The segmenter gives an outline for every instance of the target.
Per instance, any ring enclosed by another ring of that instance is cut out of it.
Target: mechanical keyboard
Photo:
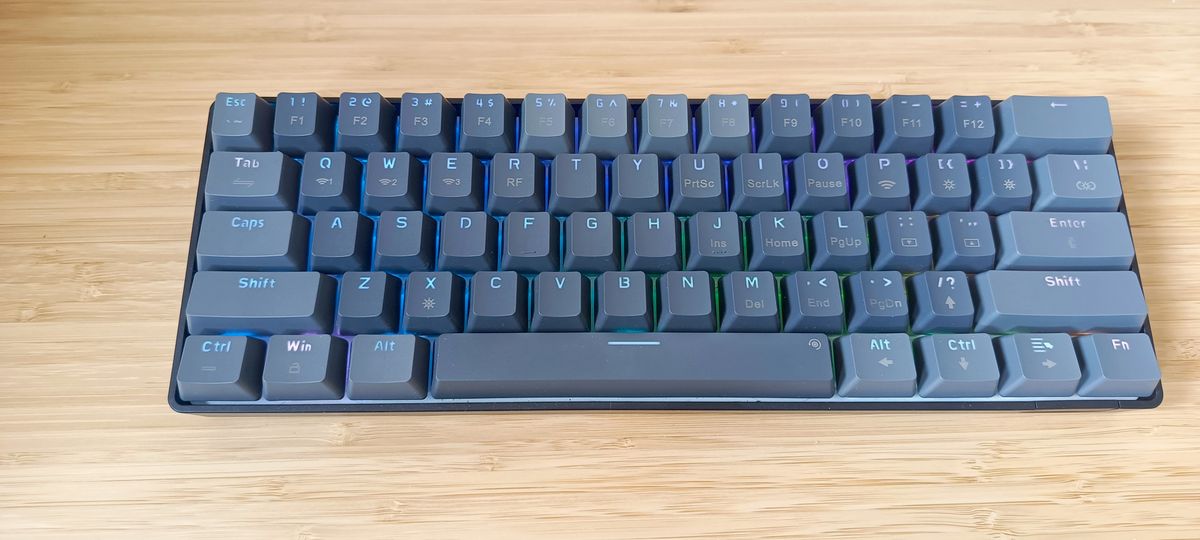
[[[574,100],[561,93],[475,94],[449,99],[438,93],[406,93],[397,98],[348,92],[336,97],[307,93],[219,93],[210,109],[169,396],[171,407],[182,412],[301,412],[562,409],[1031,409],[1155,407],[1163,394],[1114,151],[1108,101],[1102,97],[894,96],[774,94],[768,96],[653,94],[641,99],[605,93]]]

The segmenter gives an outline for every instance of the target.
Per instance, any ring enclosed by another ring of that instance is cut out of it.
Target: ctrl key
[[[261,390],[261,376],[263,368],[264,342],[244,336],[213,336],[191,335],[185,341],[176,376],[178,394],[181,400],[192,402],[221,401],[253,401],[259,398]]]

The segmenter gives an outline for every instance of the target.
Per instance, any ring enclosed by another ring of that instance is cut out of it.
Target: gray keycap
[[[196,261],[198,270],[304,270],[307,261],[309,222],[296,214],[286,211],[256,212],[234,211],[211,211],[203,213],[199,236],[196,246]]]
[[[298,188],[299,164],[280,152],[213,152],[209,159],[209,167],[205,179],[205,209],[210,210],[295,210]]]
[[[484,271],[472,275],[470,283],[471,291],[466,326],[466,332],[524,332],[527,327],[527,317],[528,285],[526,279],[515,272],[509,271],[496,272]]]
[[[749,98],[744,94],[713,94],[702,102],[697,112],[698,153],[715,153],[727,159],[753,151]]]
[[[996,394],[1000,376],[999,367],[991,341],[987,334],[948,334],[918,337],[915,343],[916,354],[921,363],[919,391],[921,396],[934,398],[989,397]]]
[[[591,308],[589,300],[590,290],[590,281],[577,272],[544,272],[537,275],[534,279],[533,305],[530,330],[534,332],[588,332],[591,313]]]
[[[347,362],[347,341],[328,335],[273,335],[268,342],[262,377],[264,398],[272,401],[295,400],[335,400],[342,398]]]
[[[640,212],[634,214],[625,221],[625,240],[626,248],[625,269],[656,273],[681,269],[678,224],[674,215],[668,212]]]
[[[343,151],[357,156],[363,156],[373,152],[392,151],[394,147],[396,116],[394,106],[378,93],[359,93],[345,92],[340,95],[337,122],[337,139],[335,143],[335,150]]]
[[[832,271],[803,271],[790,274],[782,280],[784,308],[786,312],[784,332],[815,332],[837,334],[843,331],[844,313],[840,283],[837,273]]]
[[[683,154],[674,160],[671,167],[671,180],[672,190],[670,200],[670,211],[676,214],[688,215],[703,211],[724,211],[726,207],[723,176],[723,168],[719,155],[711,154]]]
[[[951,97],[940,104],[936,111],[938,126],[938,141],[936,151],[940,153],[962,153],[969,157],[977,157],[991,151],[995,135],[995,126],[992,114],[991,100],[986,96],[956,96]]]
[[[364,185],[364,211],[371,215],[377,215],[384,211],[397,210],[420,210],[423,202],[423,168],[420,161],[407,153],[373,152],[367,156]]]
[[[995,266],[999,269],[1026,270],[1045,269],[1128,270],[1133,262],[1134,250],[1128,222],[1124,214],[1116,212],[1012,212],[996,217],[996,237],[999,243],[999,257]]]
[[[716,324],[716,315],[713,303],[712,282],[707,272],[699,271],[670,271],[660,277],[657,284],[660,297],[659,302],[660,311],[657,330],[661,332],[714,332]]]
[[[528,93],[521,105],[520,132],[518,151],[533,153],[541,159],[551,159],[557,154],[575,152],[575,110],[564,94]]]
[[[818,131],[822,134],[817,148],[818,152],[837,152],[853,158],[872,152],[875,135],[873,119],[872,101],[868,94],[834,94],[820,104],[817,111]]]
[[[1090,211],[1117,211],[1121,200],[1122,191],[1114,157],[1110,155],[1068,155],[1050,154],[1035,160],[1032,168],[1036,194],[1033,205],[1034,211],[1067,210]]]
[[[855,161],[852,167],[854,194],[852,208],[871,214],[876,214],[891,210],[904,211],[911,209],[907,164],[904,154],[873,154],[865,155]]]
[[[986,154],[973,163],[975,182],[973,186],[975,199],[973,209],[995,215],[1010,211],[1029,210],[1032,201],[1033,189],[1025,156],[1018,154]]]
[[[373,235],[373,225],[370,219],[354,211],[342,212],[318,212],[313,221],[311,253],[311,265],[313,270],[328,273],[338,273],[357,270],[365,270],[369,267],[371,259],[371,246]]]
[[[1012,96],[999,104],[995,111],[997,138],[995,152],[1000,153],[1020,153],[1033,158],[1052,153],[1077,154],[1100,154],[1109,151],[1113,130],[1106,97],[1100,96],[1078,97]]]
[[[1015,334],[996,338],[997,350],[1003,365],[999,394],[1008,397],[1051,397],[1070,396],[1074,394],[1081,378],[1081,371],[1069,334]]]
[[[749,220],[747,229],[749,252],[749,269],[777,272],[790,272],[807,269],[807,257],[802,216],[796,212],[764,212],[756,215]]]
[[[742,245],[740,233],[740,221],[734,212],[700,212],[688,219],[688,240],[689,250],[687,264],[687,270],[705,270],[715,272],[728,272],[742,269]]]
[[[1092,334],[1075,338],[1082,365],[1082,381],[1078,390],[1079,395],[1089,397],[1121,397],[1126,396],[1143,397],[1153,394],[1161,378],[1161,374],[1153,346],[1147,334]]]
[[[933,245],[930,235],[926,213],[917,211],[889,211],[876,216],[871,220],[872,248],[875,270],[896,270],[906,272],[914,272],[929,269],[932,263]]]
[[[816,215],[809,221],[812,252],[811,268],[815,270],[832,270],[842,272],[851,272],[869,269],[870,255],[864,214],[857,211],[842,211],[840,212],[822,212]]]
[[[897,271],[872,271],[854,274],[846,278],[845,289],[848,314],[848,332],[905,332],[908,328],[909,311],[903,276]]]
[[[687,96],[682,94],[651,94],[643,101],[638,110],[639,132],[638,152],[655,154],[664,159],[672,159],[680,155],[692,152],[691,112]]]
[[[925,154],[912,163],[913,173],[916,179],[916,193],[913,209],[935,214],[953,211],[968,211],[971,205],[972,189],[966,157],[961,154]]]
[[[599,332],[638,331],[650,331],[653,325],[653,314],[650,308],[649,283],[645,274],[639,271],[630,272],[605,272],[596,278],[595,287],[596,308],[595,319],[595,330]]]
[[[483,173],[481,164],[473,155],[466,153],[433,153],[428,161],[428,174],[425,198],[425,212],[438,215],[453,211],[474,211],[483,209]]]
[[[223,92],[217,94],[212,108],[211,137],[214,151],[246,151],[251,152],[272,150],[272,107],[254,93],[229,93]]]
[[[665,210],[661,177],[662,170],[657,154],[624,154],[617,157],[613,162],[611,170],[611,191],[608,211],[621,216],[627,216],[637,212],[653,212]]]
[[[600,162],[594,154],[561,154],[556,156],[551,166],[550,194],[549,199],[549,211],[555,215],[562,216],[577,212],[597,212],[605,210],[605,190],[603,184],[604,173]]]
[[[975,310],[968,279],[965,273],[958,271],[931,271],[915,274],[909,278],[908,283],[913,305],[913,312],[911,329],[913,333],[954,332],[967,332],[971,330],[974,319]]]
[[[504,223],[503,242],[500,265],[500,269],[526,273],[546,272],[557,270],[559,266],[559,251],[560,225],[558,220],[544,212],[516,212],[509,215]]]
[[[498,224],[495,219],[483,212],[448,212],[442,219],[439,233],[438,252],[438,269],[454,272],[468,273],[495,269],[497,260]]]
[[[924,155],[933,149],[935,129],[932,102],[928,95],[893,95],[884,101],[876,110],[876,124],[878,128],[878,150],[882,153],[894,152],[910,156]]]
[[[833,375],[827,338],[820,334],[765,334],[755,335],[708,333],[647,333],[632,335],[596,334],[523,334],[493,335],[466,334],[441,336],[434,354],[431,394],[437,398],[576,397],[830,397],[833,393]]]
[[[347,375],[347,397],[354,400],[392,400],[421,399],[425,397],[429,366],[429,344],[427,340],[410,335],[358,335],[351,341],[349,367]]]
[[[585,100],[582,109],[580,152],[594,154],[603,159],[612,159],[617,155],[633,152],[634,133],[632,109],[625,94],[589,94]]]
[[[386,211],[381,214],[376,232],[374,264],[375,269],[399,272],[408,272],[428,270],[432,269],[437,225],[433,219],[419,211]]]
[[[592,273],[602,272],[620,269],[620,254],[617,248],[617,237],[616,221],[610,212],[578,212],[570,215],[564,223],[563,270]]]
[[[960,270],[971,273],[983,272],[994,267],[996,250],[989,216],[983,212],[949,212],[938,216],[932,223],[937,240],[935,251],[935,269],[940,270]]]
[[[812,214],[829,210],[846,210],[850,209],[847,174],[842,155],[837,153],[820,154],[807,152],[792,162],[793,195],[791,209],[806,214]]]
[[[839,337],[835,343],[839,377],[838,394],[847,397],[910,397],[915,393],[917,385],[917,375],[912,348],[907,335],[898,333],[879,333],[875,334],[850,334]]]
[[[723,314],[721,322],[721,332],[778,332],[780,328],[780,321],[774,277],[772,273],[763,271],[748,272],[736,271],[721,277],[721,291],[723,303]]]
[[[402,327],[404,332],[415,334],[431,334],[431,335],[462,332],[464,293],[465,286],[463,278],[450,272],[412,272],[405,284],[402,310]]]
[[[494,215],[506,215],[513,212],[536,212],[544,209],[545,175],[543,165],[530,153],[515,154],[511,153],[496,154],[491,163],[489,189],[485,208],[488,213]]]
[[[811,107],[809,96],[805,94],[772,94],[762,102],[756,111],[756,120],[759,132],[758,151],[763,152],[774,152],[793,159],[799,155],[813,150],[812,134],[813,130]]]
[[[417,93],[405,92],[398,105],[397,149],[417,156],[426,157],[435,152],[447,152],[455,150],[454,146],[455,128],[457,118],[455,108],[439,93]]]
[[[978,301],[976,331],[994,333],[1021,331],[1085,332],[1097,331],[1140,332],[1147,316],[1147,306],[1136,274],[1129,271],[1019,271],[995,270],[975,275],[976,297]]]
[[[465,95],[461,105],[459,151],[485,156],[514,151],[516,117],[513,108],[507,98],[501,94],[484,94],[470,93]]]
[[[293,156],[298,156],[308,152],[327,151],[333,148],[333,126],[335,107],[316,93],[309,93],[279,93],[276,100],[273,129],[274,144],[276,149]]]
[[[195,334],[211,334],[232,331],[243,331],[264,334],[299,332],[328,332],[332,327],[334,298],[337,284],[334,278],[315,272],[207,271],[199,271],[194,274],[185,310],[189,333]]]
[[[739,214],[747,215],[765,211],[782,211],[788,209],[789,203],[785,187],[785,181],[781,155],[773,153],[744,153],[734,159],[732,165],[730,209]]]
[[[190,335],[185,340],[176,377],[177,390],[181,401],[252,401],[258,399],[261,392],[263,361],[265,345],[263,341],[243,336],[212,336]]]
[[[301,213],[311,215],[321,211],[357,210],[359,206],[361,180],[361,165],[357,160],[350,158],[343,152],[310,152],[304,155],[304,164],[301,171],[299,205]]]
[[[401,285],[399,279],[385,272],[347,272],[342,277],[338,298],[336,327],[339,334],[395,333],[398,322],[398,301]]]

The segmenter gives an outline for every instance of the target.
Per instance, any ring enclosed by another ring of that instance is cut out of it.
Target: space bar
[[[624,334],[588,333],[547,333],[493,334],[444,334],[436,339],[431,390],[435,398],[472,398],[735,397],[746,398],[831,397],[834,390],[833,372],[828,340],[824,334],[714,334],[650,333]]]

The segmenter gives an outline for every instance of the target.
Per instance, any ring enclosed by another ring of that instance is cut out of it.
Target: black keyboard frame
[[[941,400],[916,397],[891,399],[867,400],[859,398],[843,401],[837,396],[830,398],[766,399],[688,398],[542,398],[479,400],[447,400],[428,397],[422,400],[377,402],[367,401],[278,402],[194,403],[182,400],[177,391],[176,377],[187,333],[185,308],[196,269],[196,250],[204,204],[204,186],[212,150],[211,131],[211,104],[205,130],[205,137],[182,294],[168,397],[168,403],[173,410],[184,413],[332,413],[377,412],[589,410],[941,410],[954,411],[977,410],[1072,410],[1095,409],[1145,409],[1159,407],[1164,397],[1161,381],[1151,396],[1134,399],[1082,399],[1078,398],[1015,400],[984,398],[977,400]],[[1132,269],[1142,282],[1135,244],[1135,255]],[[1128,218],[1123,191],[1118,211]],[[446,98],[458,110],[463,98]],[[578,110],[584,100],[576,98],[567,100]],[[1153,338],[1148,317],[1142,332]],[[813,98],[810,103],[814,112],[824,100]],[[694,111],[702,99],[689,99],[689,105]],[[630,105],[637,107],[644,100],[629,98]],[[751,97],[750,104],[755,107],[765,100]],[[509,102],[518,107],[523,99],[510,97]],[[1116,159],[1115,147],[1111,144],[1107,152]],[[325,97],[331,104],[338,104],[338,97]],[[944,99],[933,99],[933,106],[941,105]],[[273,104],[276,98],[263,96],[264,100]],[[879,105],[883,99],[872,99],[873,105]],[[397,103],[400,98],[384,97]]]

